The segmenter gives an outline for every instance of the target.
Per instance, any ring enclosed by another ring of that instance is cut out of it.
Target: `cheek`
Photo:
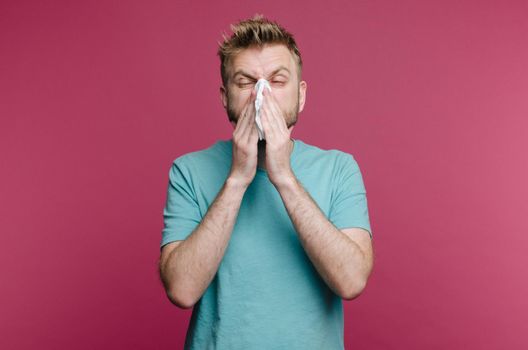
[[[292,105],[296,104],[298,96],[296,91],[293,89],[275,89],[274,92],[274,96],[277,103],[281,109],[283,109]]]
[[[229,96],[230,101],[233,106],[242,106],[246,103],[249,98],[251,94],[251,89],[246,89],[248,90],[237,90]]]
[[[243,105],[243,100],[240,96],[236,95],[238,96],[231,96],[228,101],[230,108],[238,111],[241,110],[241,109]]]

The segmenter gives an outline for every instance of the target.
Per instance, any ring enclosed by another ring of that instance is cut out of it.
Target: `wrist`
[[[298,184],[297,179],[293,173],[292,173],[285,176],[280,176],[278,180],[276,180],[272,181],[273,185],[278,189],[276,190],[294,189]]]
[[[225,182],[225,186],[232,189],[241,191],[245,191],[249,186],[250,185],[246,183],[246,181],[240,179],[232,176],[228,176]]]

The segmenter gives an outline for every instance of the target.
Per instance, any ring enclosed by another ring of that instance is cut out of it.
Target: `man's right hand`
[[[245,187],[249,186],[255,176],[258,162],[258,133],[255,120],[255,103],[256,94],[253,90],[238,119],[232,138],[232,165],[228,178]]]
[[[179,243],[167,244],[162,248],[160,260],[160,275],[170,301],[182,308],[188,309],[194,306],[204,294],[216,274],[223,257],[234,227],[246,189],[255,177],[258,161],[258,132],[256,127],[254,106],[255,94],[253,93],[244,107],[239,117],[233,133],[233,161],[230,173],[222,188],[206,212],[199,225],[193,230],[189,236]]]

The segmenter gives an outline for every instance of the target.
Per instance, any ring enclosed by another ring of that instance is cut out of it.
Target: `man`
[[[186,349],[343,349],[343,318],[342,299],[350,300],[358,296],[365,287],[373,265],[372,239],[367,206],[366,193],[358,164],[350,154],[336,150],[323,150],[289,136],[305,103],[307,84],[301,80],[302,60],[292,35],[276,23],[258,16],[232,26],[234,34],[225,38],[219,49],[222,79],[221,100],[235,131],[231,139],[219,141],[208,148],[178,157],[171,166],[161,245],[160,274],[169,299],[180,308],[194,307],[185,343]],[[260,78],[270,82],[271,91],[264,89],[260,115],[265,139],[259,140],[255,119],[255,84]]]

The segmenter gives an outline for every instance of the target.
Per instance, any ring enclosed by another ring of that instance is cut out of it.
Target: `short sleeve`
[[[198,225],[202,219],[199,207],[192,184],[191,172],[183,163],[179,157],[173,163],[170,169],[166,201],[163,213],[164,229],[163,227],[160,248],[166,244],[173,241],[186,239]]]
[[[359,227],[367,230],[372,238],[372,233],[370,225],[367,201],[366,192],[359,166],[353,156],[347,153],[342,153],[343,155],[340,159],[340,165],[336,167],[338,172],[335,178],[336,182],[333,187],[333,193],[331,207],[329,214],[329,220],[339,229],[351,227]]]

